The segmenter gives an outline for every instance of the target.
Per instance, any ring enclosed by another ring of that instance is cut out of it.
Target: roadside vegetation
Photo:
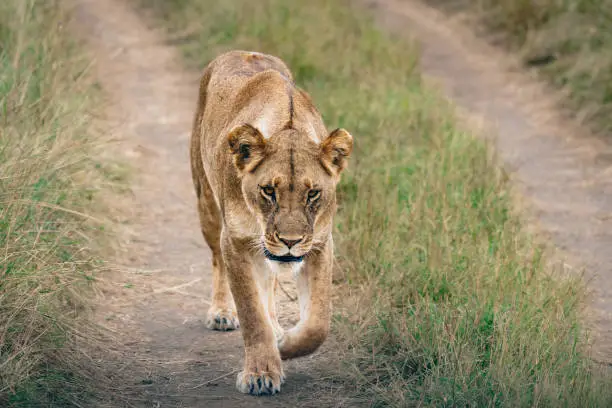
[[[362,11],[343,1],[312,0],[305,2],[228,0],[223,2],[208,0],[136,1],[168,25],[169,39],[181,46],[188,62],[199,69],[224,50],[246,49],[275,54],[285,60],[295,74],[297,83],[310,92],[329,126],[344,126],[354,134],[356,150],[340,188],[340,204],[335,234],[339,265],[345,275],[346,304],[338,304],[351,313],[339,313],[335,330],[346,348],[345,361],[365,399],[375,398],[374,406],[403,406],[586,407],[612,406],[610,383],[589,358],[587,340],[580,320],[585,287],[579,277],[569,277],[549,266],[541,247],[532,241],[514,210],[504,174],[483,142],[457,126],[452,107],[423,83],[416,67],[417,55],[409,45],[378,30]]]
[[[78,403],[87,388],[78,379],[77,367],[80,356],[75,346],[78,339],[88,336],[89,325],[82,319],[87,309],[87,297],[91,296],[90,284],[99,265],[92,253],[100,247],[101,224],[95,217],[100,210],[95,197],[104,181],[101,167],[91,159],[100,138],[93,131],[93,104],[98,94],[88,72],[90,65],[67,29],[68,15],[63,12],[59,0],[2,0],[0,4],[0,407],[59,407]]]
[[[548,81],[568,92],[572,108],[578,112],[577,116],[599,131],[607,138],[612,129],[612,9],[611,0],[466,0],[425,0],[427,2],[451,11],[471,11],[489,33],[498,34],[496,38],[501,38],[501,43],[520,53],[526,66],[535,66]]]

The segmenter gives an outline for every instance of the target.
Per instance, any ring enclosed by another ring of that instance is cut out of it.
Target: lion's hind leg
[[[212,303],[207,314],[207,327],[214,330],[219,330],[223,331],[234,330],[239,327],[239,323],[233,298],[230,289],[226,270],[222,259],[220,243],[221,223],[219,211],[213,196],[213,194],[205,175],[199,178],[200,188],[200,193],[198,199],[198,209],[200,220],[202,233],[212,252]]]

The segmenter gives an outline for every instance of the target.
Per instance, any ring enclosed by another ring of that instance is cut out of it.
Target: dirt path
[[[186,72],[179,66],[180,56],[172,48],[164,45],[160,36],[148,29],[135,12],[120,0],[75,0],[77,24],[89,42],[96,58],[100,82],[112,100],[109,116],[116,136],[122,140],[118,154],[130,161],[134,170],[128,210],[125,215],[126,230],[121,245],[117,270],[108,277],[99,308],[100,320],[116,334],[119,345],[113,355],[100,363],[111,379],[112,389],[102,406],[171,407],[314,407],[357,406],[343,396],[341,384],[333,382],[334,372],[333,339],[313,356],[290,362],[284,366],[288,378],[279,397],[246,397],[235,390],[236,369],[241,367],[243,355],[241,332],[214,332],[206,329],[204,321],[210,298],[210,254],[200,233],[188,160],[188,141],[199,79],[197,73]],[[296,321],[297,305],[281,293],[279,297],[282,324],[286,326]],[[281,277],[282,284],[290,292],[295,291],[291,277]]]
[[[575,271],[585,267],[593,295],[590,302],[596,336],[595,341],[595,358],[612,363],[612,183],[612,148],[562,116],[554,104],[557,93],[532,80],[511,58],[477,38],[461,23],[447,18],[437,11],[414,0],[371,0],[362,2],[374,10],[381,24],[399,34],[412,35],[421,48],[421,64],[423,73],[439,84],[443,93],[455,102],[472,123],[481,123],[486,134],[492,135],[498,152],[526,200],[537,225],[568,258]]]

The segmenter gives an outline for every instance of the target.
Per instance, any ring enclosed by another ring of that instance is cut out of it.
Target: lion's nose
[[[288,236],[277,234],[277,238],[282,242],[290,249],[297,244],[303,240],[303,236],[299,237],[292,236]]]

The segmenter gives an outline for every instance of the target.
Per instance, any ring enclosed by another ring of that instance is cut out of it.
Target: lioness
[[[237,376],[238,391],[257,395],[278,393],[284,378],[281,360],[302,356],[314,352],[324,341],[329,331],[331,307],[330,298],[333,255],[332,221],[336,208],[335,186],[352,150],[352,136],[341,128],[328,134],[321,117],[308,95],[295,85],[288,67],[279,58],[255,52],[233,51],[221,55],[208,64],[201,79],[199,97],[191,141],[191,165],[203,235],[211,250],[213,275],[212,303],[207,316],[207,327],[216,330],[234,330],[241,325],[245,349],[244,369]],[[300,308],[300,322],[293,328],[284,333],[276,318],[274,294],[277,272],[282,268],[291,268],[296,276]]]

